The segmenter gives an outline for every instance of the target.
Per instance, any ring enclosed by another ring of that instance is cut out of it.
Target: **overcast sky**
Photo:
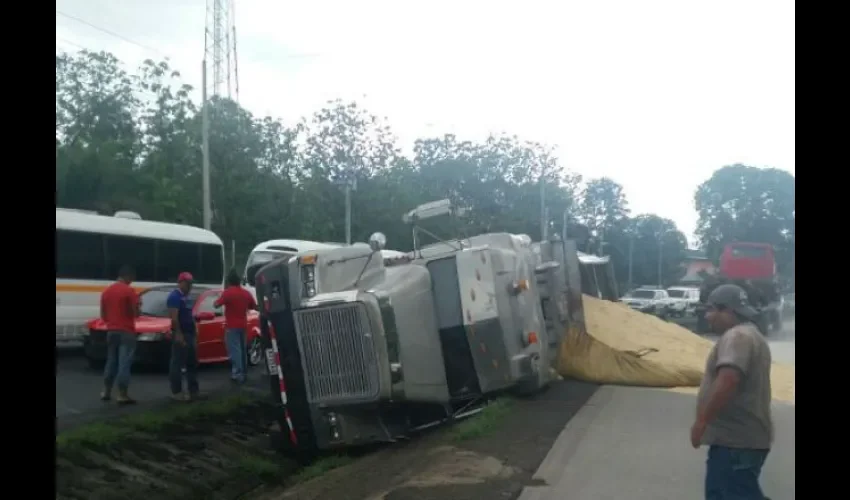
[[[624,186],[633,214],[651,212],[674,220],[691,240],[697,216],[693,206],[693,190],[717,168],[736,162],[795,171],[795,6],[792,0],[715,0],[709,3],[684,0],[453,0],[300,0],[235,0],[241,104],[256,114],[269,114],[291,122],[311,113],[331,98],[356,99],[377,115],[386,116],[406,149],[420,136],[450,132],[469,139],[483,139],[487,134],[505,132],[557,146],[563,166],[588,178],[609,176]],[[205,0],[56,0],[56,47],[110,51],[134,68],[142,59],[167,56],[188,82],[199,87],[204,42]]]

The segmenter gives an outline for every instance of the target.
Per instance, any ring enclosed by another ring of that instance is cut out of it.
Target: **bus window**
[[[222,253],[223,249],[221,246],[209,244],[201,244],[201,261],[200,276],[195,278],[199,281],[210,284],[223,283],[224,262]]]
[[[165,240],[160,240],[157,244],[157,258],[156,281],[166,283],[175,282],[180,273],[186,271],[192,273],[196,278],[199,278],[200,255],[200,247],[197,243],[193,243]]]
[[[155,282],[156,255],[155,240],[147,238],[141,238],[106,235],[107,277],[117,277],[120,267],[125,264],[131,266],[135,269],[136,281],[143,282]]]
[[[66,279],[77,279],[100,280],[108,279],[106,274],[103,241],[103,236],[98,234],[56,229],[56,264],[57,278]]]

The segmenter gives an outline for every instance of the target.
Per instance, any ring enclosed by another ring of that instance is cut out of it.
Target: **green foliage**
[[[459,442],[468,440],[491,434],[499,430],[507,416],[510,414],[514,401],[506,397],[492,401],[483,408],[481,412],[462,421],[452,427],[449,434],[452,440]]]
[[[256,117],[231,100],[215,98],[209,102],[213,229],[225,242],[237,242],[236,266],[241,267],[251,248],[260,241],[285,237],[325,241],[344,241],[344,198],[338,180],[355,179],[358,186],[352,197],[352,238],[363,242],[377,229],[387,234],[390,249],[410,249],[410,233],[400,216],[418,204],[448,197],[468,209],[466,234],[487,231],[525,233],[539,240],[541,193],[545,193],[551,231],[561,233],[566,216],[568,236],[577,241],[581,250],[612,255],[620,282],[627,281],[630,244],[633,252],[633,284],[656,283],[660,246],[663,282],[670,285],[680,277],[687,243],[672,221],[648,214],[632,218],[622,186],[608,178],[593,179],[582,186],[582,178],[564,170],[551,147],[510,136],[492,136],[481,142],[463,141],[451,134],[416,140],[411,155],[405,157],[389,125],[354,103],[332,101],[308,119],[290,123],[269,117]],[[121,209],[134,210],[146,218],[201,225],[201,108],[190,99],[191,89],[166,62],[147,61],[132,75],[109,53],[82,52],[56,55],[56,181],[58,206],[112,212]],[[790,267],[794,238],[794,178],[785,172],[737,165],[720,169],[698,189],[695,200],[700,216],[698,235],[711,256],[716,256],[723,243],[732,240],[765,241],[777,246],[781,268]],[[441,227],[438,234],[455,235],[455,228]]]
[[[270,117],[256,117],[231,100],[214,98],[209,102],[213,229],[225,242],[237,241],[237,266],[241,266],[249,249],[262,240],[287,237],[340,242],[344,239],[344,198],[337,180],[355,178],[358,186],[352,197],[352,236],[362,242],[377,229],[387,234],[391,248],[408,249],[411,245],[409,229],[401,222],[401,215],[416,205],[448,196],[469,209],[467,231],[502,230],[539,236],[540,177],[545,179],[546,198],[554,220],[566,209],[573,206],[580,178],[564,172],[550,148],[509,136],[491,137],[481,143],[461,141],[451,135],[416,140],[412,159],[404,156],[389,126],[354,103],[333,101],[306,120],[288,124]],[[57,55],[57,198],[59,207],[94,209],[107,214],[123,208],[140,212],[144,218],[201,225],[201,110],[190,98],[191,87],[181,84],[178,73],[165,62],[146,61],[135,74],[129,74],[111,54],[83,52]]]

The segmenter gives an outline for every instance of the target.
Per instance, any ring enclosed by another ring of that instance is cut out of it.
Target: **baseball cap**
[[[187,272],[181,272],[178,277],[177,281],[179,282],[177,283],[184,281],[189,281],[189,282],[193,281],[193,277],[191,273]]]
[[[758,312],[749,304],[747,293],[742,287],[732,284],[723,284],[714,289],[709,295],[707,302],[710,306],[721,307],[732,310],[747,319],[754,320],[758,317]]]

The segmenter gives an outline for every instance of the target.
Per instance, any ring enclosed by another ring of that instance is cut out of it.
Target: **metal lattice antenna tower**
[[[212,78],[208,80],[208,96],[216,96],[227,97],[238,101],[239,93],[234,6],[234,0],[207,0],[206,5],[205,54],[205,59],[211,62]]]

